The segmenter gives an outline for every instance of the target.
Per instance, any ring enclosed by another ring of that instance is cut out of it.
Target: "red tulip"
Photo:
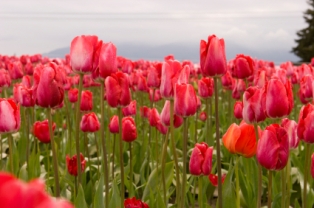
[[[109,127],[109,131],[114,134],[117,133],[119,133],[119,119],[117,115],[115,115],[110,118]]]
[[[134,141],[137,137],[137,133],[134,119],[131,117],[124,117],[122,120],[122,140],[126,142],[130,142]]]
[[[149,91],[149,100],[152,102],[157,102],[162,99],[160,92],[160,90],[158,89],[154,89],[150,88]],[[153,90],[155,90],[154,95],[154,101],[153,98]]]
[[[93,107],[93,95],[91,91],[87,90],[83,91],[82,92],[81,97],[80,110],[83,111],[91,111]]]
[[[214,174],[209,174],[208,176],[209,180],[213,186],[217,187],[218,185],[218,176]],[[222,174],[221,181],[222,179],[222,184],[224,183],[226,176],[226,174]]]
[[[19,130],[21,122],[20,113],[20,106],[13,101],[13,99],[6,99],[0,98],[0,133],[11,132],[15,132]]]
[[[108,43],[102,43],[102,46],[100,51],[99,62],[99,75],[104,79],[114,73],[118,71],[117,67],[116,58],[116,48],[114,44],[110,42]]]
[[[222,86],[229,90],[232,90],[234,87],[235,83],[235,79],[233,78],[232,77],[229,71],[227,71],[221,78],[221,80]]]
[[[203,143],[199,143],[195,144],[195,146],[193,150],[190,158],[189,169],[191,174],[194,175],[201,175],[201,174],[205,175],[209,175],[211,171],[212,165],[212,161],[213,147],[208,147],[208,145],[206,143],[202,142]]]
[[[254,78],[254,85],[259,88],[260,88],[264,87],[266,82],[267,82],[266,71],[263,69],[259,69],[257,72],[257,73]]]
[[[251,123],[258,122],[262,121],[266,119],[265,110],[265,94],[264,89],[260,89],[256,87],[250,87],[244,92],[243,97],[243,113],[242,113],[244,121],[247,123]]]
[[[52,63],[48,64],[50,65],[45,66],[39,74],[34,74],[34,95],[37,106],[38,105],[42,107],[46,108],[50,107],[51,108],[55,107],[61,104],[63,101],[64,94],[63,83],[61,83],[62,79],[61,75],[57,72],[56,67],[56,65]]]
[[[124,204],[124,208],[149,208],[149,207],[146,203],[142,202],[139,198],[138,200],[135,197],[131,198],[125,199]]]
[[[234,105],[234,114],[235,118],[239,119],[243,119],[242,113],[243,109],[243,102],[241,101],[236,101]]]
[[[312,125],[314,121],[314,106],[311,104],[307,104],[307,105],[302,107],[300,112],[298,124],[297,129],[297,134],[300,139],[307,143],[314,143],[314,136],[313,138],[314,132],[314,126]]]
[[[75,72],[82,73],[90,73],[98,67],[99,63],[99,53],[102,45],[102,41],[99,41],[97,36],[89,36],[81,35],[83,36],[78,36],[73,39],[71,43],[70,54],[71,64],[72,68]]]
[[[312,75],[305,75],[300,81],[300,87],[298,92],[300,99],[303,104],[306,104],[312,100],[313,100],[313,91],[314,83],[313,85],[314,80]]]
[[[51,137],[50,139],[49,129],[48,120],[43,120],[45,121],[36,121],[33,125],[33,133],[36,138],[40,141],[44,143],[50,143]],[[52,127],[53,132],[54,132],[56,127],[56,123],[53,122]]]
[[[256,138],[255,134],[254,127],[253,125],[246,124],[245,122],[241,122],[240,126],[236,125],[235,123],[231,124],[226,133],[223,135],[222,140],[224,145],[228,150],[230,153],[234,154],[238,154],[243,156],[247,158],[253,157],[256,153]]]
[[[0,174],[0,194],[1,208],[7,208],[28,207],[26,208],[38,207],[44,202],[50,198],[45,192],[45,188],[44,181],[37,179],[31,181],[26,183],[17,179],[12,175],[8,173],[2,172]]]
[[[136,114],[136,100],[132,100],[134,101],[131,101],[129,105],[123,108],[122,109],[123,116],[135,116]]]
[[[160,121],[160,116],[158,110],[156,108],[152,108],[150,111],[148,119],[151,126],[156,127],[157,123],[161,122]]]
[[[202,111],[199,115],[199,119],[202,121],[206,121],[207,120],[207,116],[206,112]]]
[[[100,124],[98,119],[95,113],[93,112],[85,114],[84,114],[81,119],[80,125],[80,129],[84,132],[95,132],[99,130],[100,128]]]
[[[204,98],[208,98],[212,96],[213,95],[214,87],[214,82],[213,78],[205,78],[205,77],[198,80],[198,93],[200,97]]]
[[[266,93],[266,113],[269,117],[274,118],[278,118],[289,115],[292,110],[293,106],[293,94],[291,85],[290,81],[287,81],[285,85],[278,79],[271,79],[266,85],[265,89]]]
[[[190,116],[195,114],[197,109],[197,100],[196,96],[195,91],[192,85],[188,84],[176,84],[175,87],[174,104],[174,108],[175,114],[176,114],[183,117]]]
[[[286,165],[288,161],[289,155],[289,142],[287,133],[285,129],[277,124],[271,124],[270,126],[266,127],[266,128],[263,132],[261,137],[258,142],[257,149],[257,159],[260,164],[267,169],[272,170],[279,170],[283,169]]]
[[[203,76],[220,76],[225,74],[227,70],[225,47],[224,39],[219,39],[214,35],[212,35],[208,37],[208,42],[201,40],[200,45],[200,58],[201,72]]]
[[[237,55],[234,61],[234,66],[232,69],[232,76],[239,79],[243,79],[247,78],[252,75],[253,75],[254,67],[254,63],[251,57],[250,56],[246,56],[242,54],[238,54],[240,55]]]
[[[122,72],[117,72],[106,78],[105,82],[106,94],[107,101],[108,103],[111,107],[126,106],[131,102],[131,96],[129,86],[128,78],[126,74]]]
[[[16,61],[15,62],[8,64],[8,71],[12,80],[20,79],[22,78],[24,73],[23,72],[23,67],[21,63],[22,62]]]
[[[141,117],[143,117],[148,119],[150,115],[151,109],[149,107],[145,106],[141,107],[140,108],[140,113]]]
[[[288,135],[289,143],[289,147],[290,149],[294,149],[298,147],[299,142],[299,138],[297,134],[297,128],[298,124],[293,120],[289,120],[288,118],[283,118],[281,122],[281,127],[283,127],[286,131]]]
[[[73,103],[77,102],[78,98],[78,90],[77,88],[73,88],[69,90],[68,93],[68,98],[71,103]]]
[[[28,75],[24,75],[26,76],[23,76],[21,83],[24,87],[29,88],[33,87],[32,86],[32,77]]]
[[[21,106],[26,107],[33,107],[35,104],[35,102],[33,98],[33,90],[28,88],[21,84],[15,84],[13,91],[14,99],[16,102],[21,104]]]
[[[177,82],[175,83],[180,84],[187,84],[189,83],[190,69],[189,65],[185,65],[182,69],[178,74]]]
[[[67,154],[66,159],[66,163],[69,174],[74,175],[72,176],[77,176],[77,171],[78,173],[77,168],[78,170],[77,165],[77,155],[75,155],[71,158]],[[81,169],[82,173],[85,170],[86,162],[84,157],[82,153],[80,153]]]
[[[58,198],[58,199],[53,198],[49,198],[47,199],[38,206],[35,208],[74,208],[74,206],[69,202],[63,199]]]
[[[33,75],[33,66],[31,62],[29,62],[25,65],[24,69],[26,74],[29,75]]]
[[[151,67],[148,69],[147,80],[147,86],[150,88],[159,88],[161,83],[161,70],[156,69],[155,67]]]
[[[163,124],[160,122],[158,122],[156,126],[156,128],[161,134],[166,135],[168,131],[168,127]]]

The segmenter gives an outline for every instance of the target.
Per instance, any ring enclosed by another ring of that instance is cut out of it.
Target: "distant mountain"
[[[144,59],[149,60],[162,60],[166,55],[173,54],[177,60],[190,60],[196,63],[200,62],[199,61],[199,45],[186,44],[176,43],[161,45],[154,45],[156,46],[131,43],[121,43],[116,45],[118,55],[128,58],[132,60]],[[229,42],[226,46],[227,60],[234,58],[238,54],[242,54],[249,55],[253,58],[261,59],[271,61],[273,61],[277,64],[287,61],[292,61],[294,62],[298,60],[296,56],[289,52],[282,49],[264,50],[252,50]],[[52,58],[62,58],[71,51],[69,47],[65,47],[54,50],[42,55]]]

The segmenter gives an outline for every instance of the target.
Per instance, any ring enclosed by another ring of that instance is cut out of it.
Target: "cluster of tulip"
[[[296,206],[311,207],[314,203],[314,192],[307,187],[313,183],[309,173],[314,177],[314,154],[311,159],[313,137],[314,107],[311,103],[314,96],[313,87],[313,75],[314,57],[312,63],[294,67],[290,61],[275,67],[273,62],[255,60],[242,54],[227,62],[225,52],[224,40],[212,35],[200,42],[200,65],[194,64],[190,61],[179,62],[171,55],[166,56],[163,62],[142,60],[134,61],[118,56],[114,43],[105,43],[96,36],[82,36],[75,37],[71,43],[70,54],[63,59],[49,59],[40,55],[0,56],[0,84],[2,96],[0,100],[1,170],[10,172],[17,177],[28,180],[40,177],[46,181],[46,190],[41,180],[34,180],[27,184],[6,173],[0,173],[0,197],[4,207],[12,207],[27,204],[31,207],[73,207],[62,199],[52,199],[47,193],[70,200],[78,207],[149,207],[168,207],[172,205],[179,207],[195,206],[197,197],[199,207],[205,207],[214,201],[214,189],[218,189],[217,207],[261,207],[264,202],[270,207],[278,206],[289,207],[293,202]],[[11,195],[6,192],[7,187],[15,188]],[[222,132],[223,149],[220,141]],[[295,121],[299,113],[299,121]],[[280,181],[272,182],[273,178]],[[234,122],[239,119],[239,125]]]

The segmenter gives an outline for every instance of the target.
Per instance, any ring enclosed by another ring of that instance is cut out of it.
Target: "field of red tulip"
[[[65,58],[49,59],[38,54],[17,56],[0,55],[0,85],[2,95],[0,99],[0,208],[27,207],[46,207],[84,208],[93,207],[160,208],[193,207],[246,208],[263,207],[282,208],[295,207],[310,208],[314,206],[313,178],[314,174],[314,125],[314,106],[312,102],[314,95],[314,62],[297,66],[288,61],[277,66],[273,62],[254,59],[247,55],[239,54],[233,60],[226,61],[224,40],[212,35],[200,42],[200,63],[176,60],[174,56],[165,54],[164,61],[132,60],[118,56],[115,44],[101,41],[97,36],[82,36],[74,37],[71,43],[70,52]]]

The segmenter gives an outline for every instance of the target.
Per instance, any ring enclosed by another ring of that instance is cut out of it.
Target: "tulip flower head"
[[[145,203],[140,200],[141,199],[137,199],[135,197],[131,198],[125,199],[124,204],[124,208],[149,208],[149,206]]]
[[[258,142],[257,149],[257,161],[264,167],[269,170],[279,170],[283,169],[286,165],[288,161],[289,155],[289,142],[288,135],[285,129],[277,124],[272,124],[269,126],[267,126],[263,132],[261,137]]]
[[[208,145],[206,143],[202,142],[203,143],[199,143],[195,144],[195,146],[193,150],[190,158],[189,167],[190,172],[192,175],[196,175],[198,176],[202,174],[205,175],[209,175],[211,171],[212,167],[212,161],[213,147],[208,147]]]
[[[242,110],[243,112],[243,102],[241,101],[236,101],[234,105],[234,114],[235,118],[239,119],[243,119]]]
[[[115,115],[110,118],[109,127],[109,131],[114,134],[120,133],[119,132],[119,119],[117,115]]]
[[[213,174],[209,174],[208,177],[211,184],[216,187],[218,186],[218,175]],[[223,184],[227,175],[226,174],[222,174],[221,181],[222,179],[222,184]]]
[[[311,104],[307,104],[307,105],[302,107],[300,112],[297,129],[297,134],[300,139],[307,143],[314,143],[314,136],[313,138],[314,132],[314,126],[312,125],[314,121],[314,106]]]
[[[70,89],[68,92],[68,98],[71,103],[73,103],[77,102],[78,98],[78,89],[76,88],[72,88],[74,89]]]
[[[188,84],[176,84],[175,87],[174,106],[174,110],[175,114],[184,117],[190,116],[195,114],[197,109],[197,100],[195,91],[192,85]]]
[[[100,128],[100,124],[98,119],[95,113],[93,112],[85,114],[84,114],[81,119],[80,125],[80,129],[84,132],[95,132],[99,130]]]
[[[49,125],[48,120],[43,120],[45,121],[36,121],[33,125],[33,133],[36,138],[43,143],[50,143],[51,137],[50,139],[49,129]],[[54,132],[56,127],[56,123],[53,122],[52,127],[52,131]]]
[[[205,77],[198,80],[198,93],[200,97],[204,98],[208,98],[212,96],[213,95],[214,87],[214,82],[213,78]]]
[[[68,171],[70,175],[77,176],[78,172],[77,161],[77,155],[74,155],[71,159],[71,157],[67,155],[66,158],[66,163]],[[80,153],[81,169],[82,173],[85,170],[86,162],[84,157],[82,153]]]
[[[117,72],[118,70],[116,60],[116,47],[113,43],[109,42],[110,43],[102,43],[102,44],[99,57],[99,75],[104,79],[105,79],[113,73]]]
[[[130,142],[134,141],[137,137],[137,132],[135,122],[133,118],[131,117],[124,117],[122,120],[122,140],[126,142]]]
[[[204,122],[205,121],[207,120],[207,116],[206,112],[202,111],[199,116],[199,119]]]
[[[254,68],[254,62],[250,56],[246,56],[242,54],[238,54],[240,55],[237,55],[234,61],[234,65],[232,69],[232,76],[239,79],[243,79],[247,78],[253,74]]]
[[[134,101],[131,101],[129,105],[123,108],[122,109],[123,116],[135,116],[136,114],[136,100],[132,100]]]
[[[236,123],[234,123],[230,125],[230,126],[225,134],[223,135],[222,140],[224,145],[228,150],[230,153],[234,154],[238,154],[243,156],[247,158],[253,157],[256,153],[256,139],[254,127],[253,125],[250,125],[242,121],[239,127]]]
[[[82,91],[81,97],[80,110],[83,111],[91,111],[93,107],[93,96],[92,92],[88,90],[83,90],[85,91]]]
[[[297,128],[298,124],[293,120],[289,120],[288,118],[283,118],[281,122],[281,127],[283,127],[286,131],[288,135],[289,141],[289,147],[290,149],[294,149],[298,147],[299,141],[300,140],[297,134]]]
[[[15,103],[13,99],[6,99],[0,98],[0,133],[10,133],[15,132],[19,130],[21,124],[20,111],[20,107],[19,105]]]
[[[200,58],[201,72],[203,76],[221,76],[225,74],[227,70],[226,58],[225,47],[224,39],[220,39],[214,35],[212,35],[208,37],[208,41],[201,40],[200,45]]]

